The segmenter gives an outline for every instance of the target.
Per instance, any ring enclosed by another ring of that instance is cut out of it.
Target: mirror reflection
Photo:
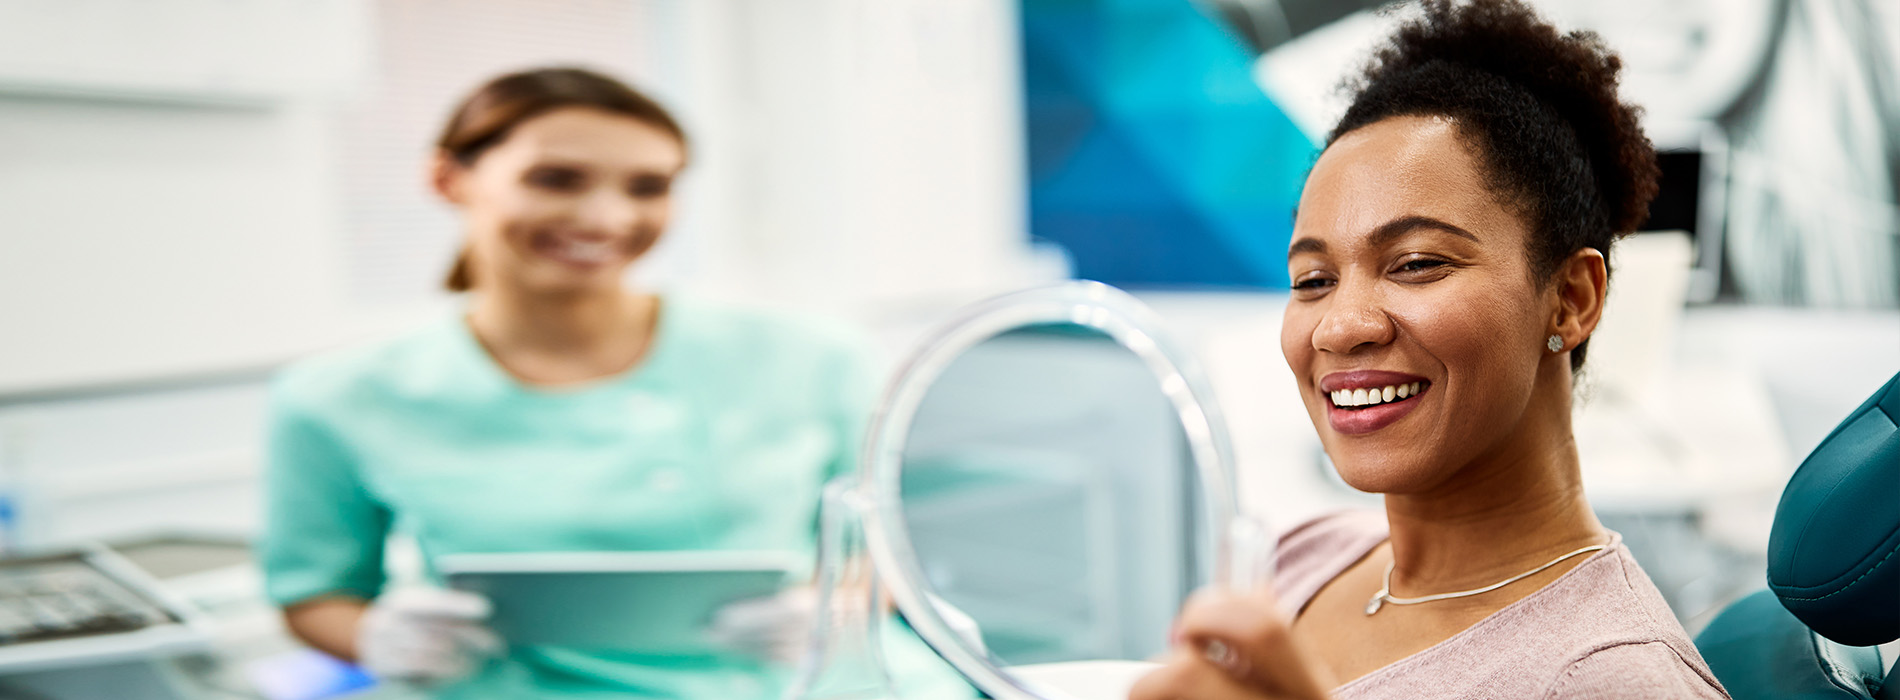
[[[902,454],[901,505],[921,571],[953,623],[966,638],[977,635],[994,660],[1011,665],[1094,659],[1144,659],[1165,650],[1171,617],[1194,584],[1193,470],[1180,420],[1142,359],[1097,330],[1077,325],[1038,325],[996,335],[959,356],[929,388],[917,410]]]

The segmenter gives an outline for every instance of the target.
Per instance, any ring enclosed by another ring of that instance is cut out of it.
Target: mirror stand
[[[878,700],[898,697],[883,655],[879,630],[888,601],[874,572],[864,544],[864,496],[856,488],[856,475],[836,477],[824,490],[820,510],[819,569],[817,577],[818,603],[811,641],[796,675],[783,696],[787,700]]]

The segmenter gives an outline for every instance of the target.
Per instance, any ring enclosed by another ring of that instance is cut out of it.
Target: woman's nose
[[[1313,345],[1316,350],[1340,354],[1349,354],[1365,348],[1388,344],[1394,340],[1396,328],[1390,316],[1386,313],[1381,296],[1373,284],[1342,281],[1329,296],[1326,308],[1314,332]]]
[[[588,228],[606,233],[615,233],[627,231],[635,227],[641,217],[640,204],[631,197],[609,190],[599,190],[592,193],[582,201],[578,214],[581,224]]]

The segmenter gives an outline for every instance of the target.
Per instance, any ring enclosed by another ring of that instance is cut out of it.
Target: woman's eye
[[[1436,259],[1424,258],[1419,258],[1406,261],[1400,264],[1396,270],[1399,272],[1413,272],[1427,270],[1450,264],[1445,261]]]
[[[535,168],[528,172],[525,179],[531,185],[546,189],[560,191],[571,191],[580,188],[584,181],[583,174],[576,170],[567,168]]]
[[[635,178],[629,186],[629,193],[636,197],[648,198],[664,196],[670,191],[671,178],[655,176]]]

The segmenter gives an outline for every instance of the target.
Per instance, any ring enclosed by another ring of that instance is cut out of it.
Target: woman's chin
[[[1355,490],[1369,493],[1390,494],[1400,494],[1424,491],[1437,482],[1442,475],[1435,473],[1428,465],[1410,460],[1383,459],[1371,456],[1352,456],[1334,459],[1334,468],[1344,482]]]
[[[618,292],[622,287],[625,265],[590,270],[550,269],[535,270],[532,274],[524,275],[523,288],[535,295],[568,296]]]

